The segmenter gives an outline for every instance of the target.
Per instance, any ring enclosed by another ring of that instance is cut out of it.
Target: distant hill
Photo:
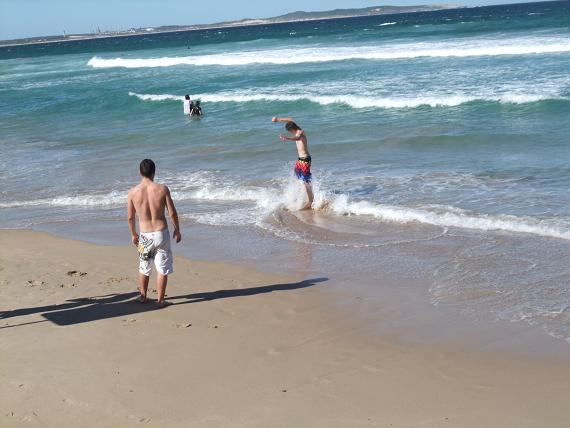
[[[271,18],[242,19],[237,21],[231,21],[212,24],[183,26],[169,25],[157,27],[133,28],[122,31],[100,31],[89,34],[58,35],[14,40],[8,40],[0,41],[0,46],[45,43],[113,37],[182,31],[243,26],[251,25],[268,24],[303,21],[381,15],[430,11],[463,7],[455,5],[419,5],[415,6],[380,6],[363,8],[341,9],[311,12],[299,11]]]
[[[380,6],[361,8],[338,9],[326,11],[318,11],[312,12],[298,11],[289,13],[275,17],[268,18],[244,19],[238,21],[224,22],[210,25],[224,27],[229,26],[271,24],[300,21],[332,19],[355,17],[383,15],[401,13],[408,13],[457,8],[463,6],[444,4],[440,5],[426,5],[404,6]]]
[[[298,11],[268,19],[274,22],[280,22],[304,20],[331,19],[337,18],[382,15],[385,14],[404,13],[437,10],[451,8],[457,8],[457,6],[451,5],[417,5],[415,6],[381,6],[362,8],[338,9],[329,11],[313,12]]]

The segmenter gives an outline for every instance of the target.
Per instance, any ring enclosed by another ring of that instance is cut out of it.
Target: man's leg
[[[308,204],[303,208],[306,209],[310,209],[314,200],[314,196],[312,188],[312,185],[309,183],[305,183],[305,187],[307,194],[308,200]]]
[[[157,285],[158,305],[162,307],[166,304],[164,299],[165,293],[168,277],[168,275],[163,275],[157,272]]]
[[[142,302],[146,301],[149,280],[149,276],[147,276],[139,272],[139,288]]]

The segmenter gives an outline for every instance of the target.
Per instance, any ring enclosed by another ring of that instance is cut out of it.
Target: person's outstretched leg
[[[148,287],[149,280],[149,276],[147,276],[139,272],[139,286],[140,296],[139,300],[144,303],[145,301],[146,303]]]
[[[157,273],[157,293],[158,297],[157,302],[159,306],[160,307],[164,307],[166,304],[164,297],[167,284],[168,276]]]

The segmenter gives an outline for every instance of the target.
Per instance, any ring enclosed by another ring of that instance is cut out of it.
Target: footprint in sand
[[[83,277],[87,275],[87,273],[86,272],[76,271],[78,270],[67,271],[67,275],[73,277]]]
[[[76,284],[74,283],[70,283],[72,284],[62,284],[58,285],[61,287],[59,288],[72,287],[76,287]]]
[[[36,280],[28,280],[27,282],[29,286],[33,287],[38,286],[42,286],[46,284],[44,281]]]
[[[266,350],[266,354],[270,356],[280,356],[281,354],[281,352],[275,348],[270,348]]]
[[[126,277],[109,277],[105,282],[105,284],[109,285],[124,282],[122,281],[127,281],[130,279]]]
[[[25,386],[25,384],[20,382],[14,381],[10,381],[10,384],[16,387],[21,388]]]
[[[178,323],[177,328],[188,328],[192,326],[192,324],[190,323],[187,323],[183,324],[179,324]]]

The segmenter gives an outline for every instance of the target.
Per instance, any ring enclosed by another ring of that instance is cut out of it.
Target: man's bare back
[[[128,195],[129,201],[132,205],[138,217],[140,232],[151,232],[163,230],[167,228],[167,223],[165,215],[165,209],[168,205],[167,201],[171,200],[169,191],[166,186],[155,183],[149,180],[142,182],[130,190]],[[173,210],[169,209],[169,213]]]

